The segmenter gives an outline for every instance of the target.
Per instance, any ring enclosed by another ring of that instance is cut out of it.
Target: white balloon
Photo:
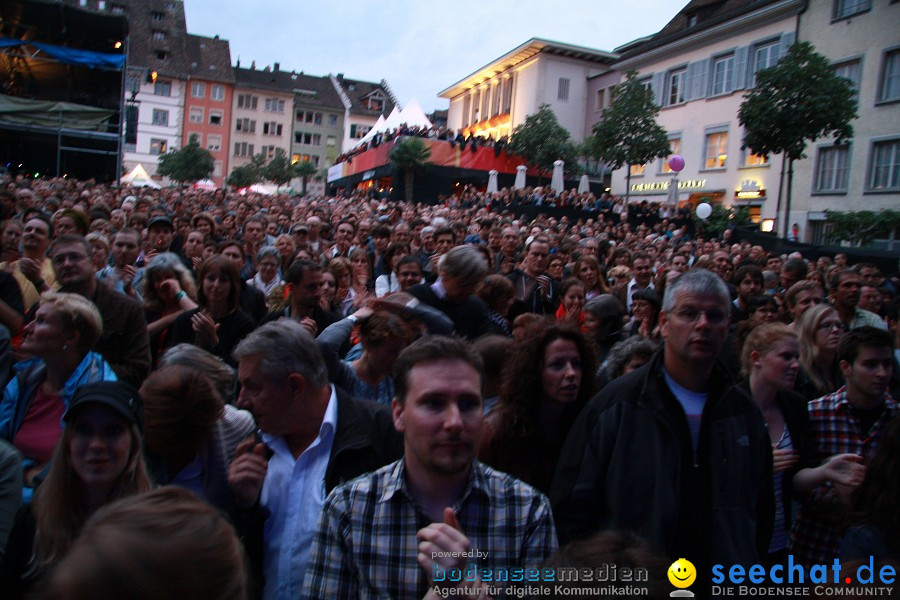
[[[701,219],[705,220],[711,215],[712,211],[712,207],[707,203],[699,203],[696,209],[696,215]]]

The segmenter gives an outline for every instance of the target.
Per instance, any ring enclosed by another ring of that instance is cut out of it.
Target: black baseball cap
[[[121,381],[100,381],[79,386],[76,391],[62,420],[67,424],[71,419],[73,413],[81,407],[90,404],[99,404],[109,407],[128,422],[138,425],[139,429],[143,429],[144,419],[143,402],[137,389],[128,383]]]

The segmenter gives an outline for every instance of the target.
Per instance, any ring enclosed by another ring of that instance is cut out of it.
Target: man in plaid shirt
[[[404,434],[405,458],[335,489],[327,498],[313,543],[302,598],[421,598],[502,595],[517,569],[538,567],[556,548],[556,535],[548,498],[522,482],[474,460],[483,424],[481,360],[464,341],[436,336],[421,339],[403,351],[395,364],[396,397],[392,405],[395,427]],[[505,572],[510,578],[496,584],[499,572]]]
[[[850,493],[862,482],[865,472],[864,463],[874,457],[882,430],[898,411],[898,405],[888,392],[892,368],[892,343],[889,333],[873,327],[861,327],[846,334],[840,343],[837,354],[846,385],[834,393],[809,402],[810,423],[818,446],[818,459],[826,463],[843,461],[846,454],[856,455],[855,464],[849,463],[843,468],[845,485],[838,483],[831,477],[823,477],[813,482],[808,477],[824,469],[808,469],[795,476],[794,485],[799,491],[811,491],[804,502],[791,534],[790,548],[797,561],[808,565],[829,563],[838,555],[842,534],[851,521],[847,504]]]

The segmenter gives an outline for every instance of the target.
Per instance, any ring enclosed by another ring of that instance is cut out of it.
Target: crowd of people
[[[120,188],[69,179],[4,177],[0,186],[0,384],[0,588],[11,597],[77,598],[135,581],[134,597],[221,598],[414,598],[503,596],[495,575],[519,568],[596,567],[606,562],[650,570],[645,597],[667,596],[664,566],[686,557],[697,567],[696,594],[708,595],[712,565],[830,564],[836,558],[897,565],[900,555],[900,412],[894,396],[900,391],[900,280],[866,261],[850,265],[844,252],[814,260],[799,253],[783,255],[721,235],[698,235],[684,212],[567,192],[550,197],[541,187],[487,195],[470,188],[437,204],[394,202],[351,191],[334,197],[242,196],[222,190]],[[521,205],[581,208],[557,217],[520,211]],[[590,583],[568,583],[590,596]]]

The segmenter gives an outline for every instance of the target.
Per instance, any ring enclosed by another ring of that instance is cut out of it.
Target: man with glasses
[[[91,245],[80,235],[66,234],[57,239],[51,247],[49,253],[61,292],[80,294],[95,304],[103,320],[103,332],[93,349],[107,361],[120,379],[139,387],[150,370],[151,359],[149,341],[143,307],[141,303],[134,299],[112,290],[97,280],[91,261]]]
[[[637,531],[672,558],[687,557],[701,573],[708,572],[713,561],[724,564],[756,564],[765,554],[774,517],[772,494],[772,452],[764,421],[749,395],[733,385],[731,376],[718,360],[728,332],[730,297],[723,281],[708,270],[696,269],[679,276],[667,287],[659,319],[664,345],[646,365],[609,383],[584,409],[571,430],[559,460],[551,494],[561,543],[607,528]]]

